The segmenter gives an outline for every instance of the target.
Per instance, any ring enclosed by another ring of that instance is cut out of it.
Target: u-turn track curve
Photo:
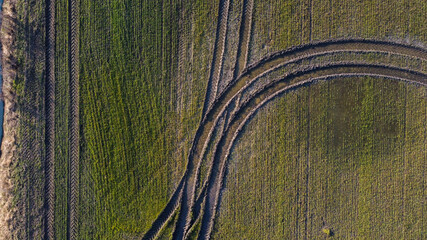
[[[346,52],[355,52],[362,53],[381,52],[426,61],[427,59],[427,50],[423,48],[406,44],[386,41],[359,39],[338,39],[308,44],[295,47],[272,54],[249,66],[236,78],[232,80],[222,93],[207,110],[198,127],[188,158],[187,168],[177,188],[164,209],[159,215],[145,235],[143,239],[154,239],[179,206],[186,205],[185,209],[181,209],[188,217],[193,210],[195,202],[202,202],[198,200],[206,196],[202,194],[196,198],[195,193],[201,160],[205,156],[208,143],[212,140],[212,133],[221,118],[238,96],[256,80],[286,64],[299,61],[317,56]],[[362,72],[359,74],[372,74],[369,69],[382,69],[382,71],[395,71],[393,66],[372,65],[365,63],[354,63],[349,62],[336,65],[322,66],[326,68],[332,69],[337,66],[348,69],[352,66],[358,69],[363,65],[367,72]],[[202,189],[208,187],[208,190],[203,192],[209,195],[212,187],[211,180],[215,169],[213,164],[209,173],[209,183],[206,187],[207,182],[202,185]],[[411,76],[426,76],[419,72],[413,71],[409,69],[400,69],[399,73],[416,74]],[[184,232],[191,227],[188,218],[185,223],[178,221],[177,226],[186,226]],[[206,216],[206,207],[203,212],[203,219],[202,224],[206,229]],[[239,109],[234,109],[234,117],[239,116]],[[206,206],[212,203],[208,203],[209,197],[206,197]],[[345,74],[349,74],[358,73],[349,71]],[[319,66],[313,66],[313,69],[319,69]],[[405,75],[400,78],[406,79]],[[379,71],[376,75],[381,75]],[[226,128],[230,129],[231,125]]]

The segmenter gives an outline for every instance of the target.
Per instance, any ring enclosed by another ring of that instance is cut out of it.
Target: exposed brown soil
[[[4,110],[3,137],[1,145],[0,170],[0,239],[12,239],[13,223],[16,216],[16,210],[12,204],[13,198],[13,183],[11,178],[13,162],[16,158],[17,150],[16,140],[18,132],[18,121],[19,117],[16,111],[16,95],[13,86],[13,82],[16,77],[16,61],[14,57],[15,49],[15,43],[16,37],[14,31],[15,27],[16,9],[16,1],[12,0],[5,0],[3,4],[2,13],[1,37],[2,55],[3,84],[2,88],[4,101]]]

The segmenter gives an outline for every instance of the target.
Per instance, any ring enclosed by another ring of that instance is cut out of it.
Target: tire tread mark
[[[79,0],[69,0],[69,38],[70,50],[69,55],[70,77],[69,89],[70,87],[69,121],[69,184],[69,190],[68,223],[68,239],[73,240],[78,238],[78,213],[79,191]]]

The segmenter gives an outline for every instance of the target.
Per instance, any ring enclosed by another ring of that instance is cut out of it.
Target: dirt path
[[[55,233],[54,226],[55,220],[54,215],[55,193],[55,171],[54,167],[55,159],[55,101],[55,25],[55,0],[47,0],[46,3],[46,72],[45,95],[45,148],[45,174],[46,178],[45,189],[45,239],[54,239]]]
[[[293,89],[312,83],[319,80],[326,80],[340,77],[363,76],[369,76],[379,78],[388,78],[403,81],[421,84],[427,87],[427,75],[406,69],[388,66],[366,64],[344,63],[339,64],[320,66],[315,67],[293,73],[281,79],[274,82],[264,89],[261,89],[248,101],[242,107],[231,120],[229,127],[219,143],[219,147],[215,155],[215,159],[207,191],[206,202],[203,215],[201,230],[199,235],[199,239],[209,239],[213,228],[213,224],[220,197],[220,192],[224,180],[228,158],[231,149],[240,132],[249,119],[265,104],[284,92]],[[315,77],[309,74],[315,74]]]
[[[78,238],[78,219],[79,185],[79,0],[70,0],[69,19],[69,28],[70,50],[69,54],[70,72],[70,88],[69,131],[69,147],[70,145],[69,154],[69,193],[68,200],[69,204],[68,213],[68,239],[73,240]]]

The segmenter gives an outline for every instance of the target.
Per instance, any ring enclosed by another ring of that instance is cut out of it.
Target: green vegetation
[[[331,237],[373,239],[424,239],[427,221],[421,221],[427,209],[425,202],[426,128],[426,87],[386,79],[366,77],[348,77],[310,85],[289,92],[268,103],[244,128],[231,152],[225,185],[216,218],[212,237],[216,239],[293,239],[297,237],[315,239]],[[193,140],[200,123],[213,57],[220,0],[159,1],[135,0],[80,0],[80,191],[78,223],[80,239],[140,239],[165,207],[184,174]],[[247,63],[253,63],[271,53],[314,41],[341,38],[365,38],[427,44],[427,3],[422,0],[370,0],[292,1],[254,0]],[[14,163],[15,204],[18,208],[15,239],[39,239],[44,237],[45,170],[44,165],[45,1],[17,1],[16,47],[17,75],[13,85],[17,93],[19,119],[19,158]],[[68,222],[69,132],[69,2],[56,0],[55,99],[55,235],[57,239],[66,239]],[[268,80],[298,69],[318,64],[346,61],[391,65],[427,72],[427,61],[388,53],[349,53],[335,52],[289,64],[263,77],[244,93],[254,91]],[[237,53],[242,12],[246,1],[230,1],[224,56],[220,71],[220,91],[230,80],[237,62],[239,68],[245,64]],[[201,193],[201,187],[208,178],[215,145],[231,116],[230,112],[213,132],[214,141],[209,142],[201,165],[196,196]],[[159,233],[159,239],[171,239],[179,216],[179,209],[168,219]],[[186,236],[193,240],[204,230],[200,215]],[[230,105],[242,103],[237,100]]]
[[[80,68],[82,123],[83,137],[81,143],[83,148],[81,159],[81,194],[80,221],[80,239],[117,239],[125,233],[129,236],[139,236],[145,232],[163,208],[180,179],[186,166],[188,151],[200,118],[206,85],[207,67],[214,38],[212,34],[215,26],[209,26],[216,18],[217,1],[192,1],[181,4],[177,1],[155,4],[145,1],[116,1],[109,3],[102,1],[81,1]]]
[[[326,233],[326,236],[332,236],[333,234],[332,230],[330,228],[326,227],[324,227],[323,229],[322,227],[322,231],[325,235]]]
[[[417,205],[422,199],[421,187],[425,148],[421,139],[425,134],[426,126],[422,118],[407,117],[408,112],[422,115],[425,109],[425,87],[406,86],[402,83],[366,79],[356,83],[340,81],[324,83],[290,93],[265,108],[247,127],[233,153],[219,215],[216,222],[214,238],[225,239],[292,239],[295,235],[321,238],[321,217],[326,218],[336,231],[339,238],[378,238],[381,233],[390,234],[388,238],[422,238],[422,223],[416,220],[425,209]],[[293,1],[284,4],[272,1],[255,1],[254,32],[250,50],[250,61],[254,62],[268,53],[316,40],[347,37],[386,39],[402,39],[425,42],[427,38],[425,21],[419,21],[420,16],[426,17],[427,4],[423,1],[412,1],[405,3],[398,1]],[[400,197],[412,200],[411,212],[394,212],[409,201],[402,202]],[[409,161],[418,167],[408,169],[408,147],[414,154]],[[410,197],[406,196],[405,183],[419,190],[411,190]],[[408,106],[408,99],[418,99],[418,106]],[[375,62],[375,58],[363,55],[363,59]],[[400,222],[404,219],[410,222],[404,228]],[[391,63],[399,62],[405,66],[405,61],[394,59]],[[408,139],[420,139],[414,141],[408,146]],[[309,118],[300,113],[308,111]],[[406,136],[408,131],[412,133],[410,138]],[[329,55],[323,59],[328,62]],[[409,178],[412,182],[403,181]],[[417,121],[411,124],[407,121]],[[306,151],[308,145],[311,151]]]
[[[423,141],[408,141],[407,133],[412,132],[411,139],[425,138],[426,129],[424,112],[426,108],[425,88],[388,80],[365,78],[351,78],[319,83],[284,95],[267,106],[248,124],[233,151],[214,238],[219,239],[291,239],[297,236],[313,239],[322,238],[322,218],[329,223],[338,238],[378,238],[382,236],[391,239],[410,237],[420,239],[423,229],[422,222],[413,219],[419,219],[422,212],[422,193],[423,171],[421,166],[425,163],[425,149]],[[409,159],[413,165],[408,165],[409,158],[405,153],[410,148],[414,155]],[[418,209],[410,212],[402,209],[403,204],[408,209]],[[406,99],[417,99],[410,106]],[[404,179],[411,179],[411,183],[403,184]]]
[[[298,1],[288,1],[284,3],[278,0],[266,0],[264,1],[255,1],[254,12],[254,22],[253,37],[250,50],[250,63],[258,60],[266,54],[294,46],[314,41],[338,38],[366,38],[402,40],[425,42],[427,38],[427,22],[420,19],[426,19],[427,3],[422,0],[413,0],[409,1],[391,0],[382,1],[374,0],[367,1],[351,0],[341,1],[343,0],[319,1],[308,0]]]
[[[68,157],[69,153],[68,134],[68,122],[69,116],[68,112],[69,106],[69,65],[68,56],[69,52],[68,41],[68,1],[56,1],[56,13],[55,17],[56,23],[56,38],[55,61],[56,88],[55,95],[55,130],[56,134],[55,139],[55,189],[56,193],[55,206],[55,235],[57,239],[66,239],[67,235],[67,229],[63,226],[67,226],[68,190]]]

